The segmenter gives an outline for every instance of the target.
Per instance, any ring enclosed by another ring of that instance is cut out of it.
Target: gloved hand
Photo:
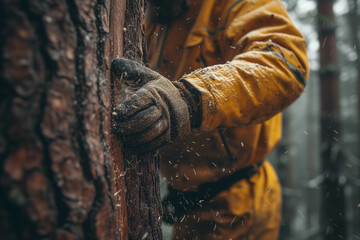
[[[114,59],[111,66],[112,72],[118,77],[122,77],[129,87],[139,88],[115,109],[113,125],[113,130],[123,138],[124,144],[137,150],[143,151],[147,151],[155,149],[169,142],[186,135],[191,131],[188,105],[172,82],[158,73],[140,64],[141,63],[121,58],[123,59]]]

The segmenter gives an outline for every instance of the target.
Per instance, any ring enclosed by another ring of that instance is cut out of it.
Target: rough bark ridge
[[[158,153],[154,152],[145,154],[135,154],[126,149],[123,152],[124,156],[123,165],[124,163],[123,173],[126,192],[122,195],[126,200],[127,207],[126,211],[127,215],[122,219],[127,219],[123,233],[129,236],[129,239],[162,239],[161,224],[161,219],[160,215],[161,211],[160,194],[160,190],[158,177],[159,161]],[[145,39],[143,26],[144,16],[144,0],[127,0],[126,4],[125,21],[123,30],[124,32],[124,48],[123,57],[141,62],[146,62],[146,56]],[[114,97],[114,107],[118,105],[123,100],[122,96],[118,94],[113,94],[120,97]],[[120,83],[114,83],[116,89],[121,89]]]
[[[116,192],[113,179],[112,159],[110,129],[111,104],[110,97],[109,64],[110,60],[107,54],[110,48],[109,29],[110,0],[51,0],[2,0],[0,8],[1,35],[0,100],[0,223],[1,239],[120,239],[119,213],[114,196]]]

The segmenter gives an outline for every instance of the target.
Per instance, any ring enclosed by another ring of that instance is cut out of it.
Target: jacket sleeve
[[[219,27],[219,33],[214,33],[214,39],[218,40],[219,50],[226,63],[212,66],[197,70],[183,77],[182,81],[186,81],[199,91],[201,98],[202,115],[200,131],[209,131],[221,127],[238,127],[253,124],[262,123],[283,110],[299,97],[305,87],[308,77],[308,65],[305,39],[293,24],[280,0],[255,1],[251,0],[237,1],[233,0],[222,17],[225,21],[223,31]]]

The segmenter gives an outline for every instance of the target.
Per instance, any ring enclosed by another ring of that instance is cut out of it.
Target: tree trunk
[[[126,191],[121,193],[127,206],[126,215],[122,215],[122,219],[128,220],[124,224],[123,231],[124,235],[131,239],[137,240],[140,239],[162,239],[161,224],[161,208],[160,189],[158,176],[159,164],[159,157],[157,151],[144,154],[135,154],[125,148],[123,151],[123,167],[121,176],[125,178],[120,182],[124,182]],[[143,26],[144,16],[144,0],[127,0],[127,6],[125,14],[124,35],[124,49],[123,56],[129,59],[146,62],[146,50],[144,30]],[[116,90],[114,91],[113,108],[117,106],[120,102],[124,100],[124,94],[119,94],[125,85],[121,85],[117,80],[114,84]]]
[[[1,40],[0,55],[0,226],[1,239],[153,239],[161,238],[159,215],[159,201],[157,180],[155,171],[158,166],[151,156],[144,157],[146,161],[127,153],[123,157],[120,140],[111,134],[111,112],[123,97],[118,95],[119,84],[110,77],[110,62],[112,58],[122,56],[135,59],[143,59],[143,50],[144,41],[142,29],[144,6],[143,0],[65,0],[1,0],[0,5]],[[135,217],[143,219],[137,221],[139,228],[133,228]],[[140,167],[135,165],[140,160]],[[148,189],[140,188],[141,184]],[[130,186],[134,182],[139,185]],[[146,185],[140,182],[146,180]]]
[[[355,66],[357,70],[357,76],[358,90],[357,88],[358,96],[358,119],[360,119],[360,41],[358,35],[359,31],[359,27],[358,24],[353,24],[359,22],[360,18],[358,14],[358,1],[356,0],[348,0],[349,8],[349,23],[352,41],[354,50],[357,54],[357,58],[355,62]],[[360,156],[360,127],[358,127],[358,152],[358,156]]]
[[[282,195],[283,200],[282,209],[282,221],[279,238],[280,240],[284,240],[293,238],[292,233],[293,232],[292,228],[294,216],[294,210],[296,207],[296,203],[294,200],[297,196],[293,196],[289,193],[294,189],[292,169],[293,169],[293,160],[290,149],[291,145],[291,130],[289,124],[290,116],[290,112],[286,111],[283,114],[283,137],[279,145],[276,149],[276,168],[281,184],[283,188]]]
[[[359,22],[360,18],[358,14],[358,0],[348,0],[349,8],[349,23],[352,41],[353,47],[357,55],[357,58],[355,62],[355,66],[357,71],[357,83],[358,105],[358,123],[360,120],[360,41],[358,35],[359,31],[359,27],[357,23]],[[354,234],[358,236],[360,235],[360,230],[358,226],[360,225],[360,207],[358,206],[360,197],[360,189],[355,184],[352,205],[348,207],[352,210],[354,218],[352,222],[353,230]],[[357,141],[358,149],[357,155],[360,159],[360,124],[358,124],[357,134],[359,139]],[[358,179],[360,179],[360,168],[358,168]]]
[[[321,150],[322,168],[324,179],[322,186],[321,201],[322,209],[320,218],[320,222],[322,229],[323,238],[327,240],[338,239],[346,239],[344,186],[339,182],[339,178],[342,172],[343,161],[341,155],[339,142],[340,138],[339,85],[338,77],[337,52],[335,34],[335,26],[332,0],[317,0],[318,16],[318,29],[320,48],[320,64],[321,112]]]

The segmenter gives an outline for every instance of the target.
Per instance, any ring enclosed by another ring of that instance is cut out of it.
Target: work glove
[[[169,142],[187,135],[191,130],[188,105],[172,82],[163,76],[137,62],[121,58],[112,60],[111,71],[127,85],[125,88],[131,88],[135,91],[127,97],[124,102],[117,106],[113,114],[113,128],[114,132],[121,136],[125,145],[140,151],[149,151],[157,148]]]

